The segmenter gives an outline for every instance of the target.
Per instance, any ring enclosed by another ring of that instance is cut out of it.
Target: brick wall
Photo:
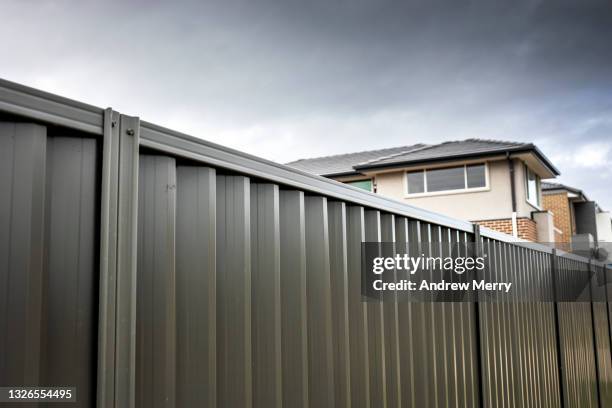
[[[478,224],[485,227],[507,234],[512,235],[512,219],[499,219],[497,220],[475,221]]]
[[[571,220],[570,204],[568,199],[567,192],[561,192],[559,193],[543,195],[542,205],[545,210],[548,210],[553,213],[554,226],[559,229],[562,233],[556,235],[557,242],[571,242],[572,231],[573,231]]]
[[[517,218],[518,236],[519,238],[528,240],[533,242],[537,242],[537,230],[535,221],[529,218],[523,217]],[[508,218],[508,219],[489,220],[479,221],[474,221],[480,225],[507,234],[512,235],[512,219]]]
[[[518,237],[524,239],[534,242],[537,242],[537,226],[535,221],[529,218],[517,218],[518,232]]]

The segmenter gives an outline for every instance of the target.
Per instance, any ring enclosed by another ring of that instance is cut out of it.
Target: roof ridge
[[[419,151],[425,150],[436,146],[440,144],[434,145],[420,144],[421,146],[415,148],[410,150],[407,150],[396,153],[390,155],[374,158],[376,159],[371,159],[367,161],[361,162],[353,166],[353,167],[374,163],[378,161],[388,159],[408,153],[413,153]],[[413,146],[413,147],[418,145],[418,144]]]
[[[369,153],[374,153],[379,151],[395,149],[404,148],[408,148],[418,146],[422,146],[422,143],[417,143],[413,145],[400,146],[394,147],[388,147],[379,149],[369,150],[365,150],[347,153],[338,154],[332,155],[322,156],[307,158],[298,159],[298,160],[287,163],[285,164],[292,164],[304,161],[333,158],[338,157],[342,157],[360,154]]]
[[[471,141],[482,142],[500,144],[504,144],[523,145],[528,145],[531,143],[523,142],[519,142],[507,140],[486,139],[480,138],[469,138],[467,139],[462,140],[465,141]]]

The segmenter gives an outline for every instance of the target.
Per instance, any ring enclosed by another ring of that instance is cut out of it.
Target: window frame
[[[534,171],[530,169],[526,163],[524,163],[524,177],[525,195],[525,199],[528,204],[539,210],[541,209],[541,177]],[[529,196],[529,175],[530,171],[535,176],[536,186],[536,194],[535,201],[532,201]]]
[[[457,194],[479,192],[490,191],[489,172],[489,162],[475,162],[473,163],[466,163],[461,165],[439,166],[432,166],[411,170],[405,170],[403,179],[404,181],[404,194],[406,198],[422,197],[431,196]],[[463,167],[464,183],[464,187],[461,189],[455,189],[429,192],[427,182],[427,171],[450,168],[460,168]],[[484,165],[485,187],[475,187],[471,188],[467,187],[467,166]],[[408,193],[408,173],[413,173],[415,172],[423,172],[424,192],[416,193]]]

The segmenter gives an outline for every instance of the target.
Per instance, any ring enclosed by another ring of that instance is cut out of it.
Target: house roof
[[[286,164],[292,167],[301,170],[323,176],[335,176],[359,174],[353,167],[360,163],[364,163],[369,161],[391,156],[397,154],[404,153],[427,146],[423,144],[416,144],[411,146],[404,146],[344,154],[305,159],[302,159]]]
[[[583,194],[581,190],[576,188],[572,187],[559,183],[547,181],[543,181],[541,185],[542,190],[545,191],[562,190],[566,190],[572,192],[576,194]]]
[[[577,195],[577,196],[586,201],[588,201],[588,199],[582,190],[569,186],[559,183],[547,181],[543,181],[541,185],[542,190],[544,193],[548,192],[552,192],[556,191],[563,190],[570,192]]]
[[[452,141],[436,144],[420,144],[395,148],[370,151],[318,158],[298,160],[287,164],[298,169],[325,176],[334,176],[356,174],[365,171],[382,168],[397,167],[421,163],[488,156],[510,152],[514,153],[529,152],[533,153],[543,165],[556,175],[560,174],[556,168],[534,144],[480,139],[468,139],[459,141]]]
[[[586,194],[580,189],[565,185],[560,183],[545,181],[543,181],[541,185],[542,190],[544,194],[548,193],[552,193],[558,191],[566,191],[572,193],[576,195],[579,201],[590,201]],[[604,211],[596,202],[595,204],[598,211],[602,212]]]

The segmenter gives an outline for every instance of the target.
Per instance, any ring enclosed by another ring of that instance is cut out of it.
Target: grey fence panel
[[[335,402],[335,393],[332,340],[332,313],[329,241],[327,198],[316,196],[306,196],[305,201],[305,217],[307,293],[308,356],[309,362],[309,401],[311,406],[324,407],[333,407]]]
[[[549,256],[524,248],[485,239],[483,243],[483,250],[487,257],[487,279],[500,280],[512,279],[515,283],[530,289],[528,293],[516,293],[512,303],[506,302],[480,304],[482,330],[481,334],[483,366],[485,371],[483,392],[485,401],[491,406],[514,406],[522,401],[537,406],[560,406],[557,363],[555,356],[556,342],[554,320],[554,306],[551,302],[543,303],[527,300],[549,297],[552,283],[548,260]],[[503,398],[496,397],[503,394]]]
[[[137,339],[136,405],[140,407],[170,407],[176,405],[175,373],[176,367],[176,285],[175,259],[176,191],[176,171],[175,160],[169,157],[144,155],[140,157],[139,188],[139,211],[138,232],[140,238],[138,248]]]
[[[415,406],[417,391],[415,388],[415,378],[418,374],[415,370],[414,358],[415,360],[413,337],[416,332],[413,326],[412,312],[414,303],[410,302],[408,298],[404,297],[398,301],[397,311],[398,327],[399,355],[398,357],[399,363],[401,399],[401,406],[406,407],[410,407]],[[396,250],[399,255],[409,254],[409,246],[410,242],[408,218],[395,216],[395,234]],[[400,278],[409,278],[408,274],[404,272],[398,272]]]
[[[561,295],[577,294],[579,302],[560,302],[558,306],[559,312],[559,331],[561,343],[562,365],[564,398],[566,406],[599,406],[599,401],[597,379],[597,371],[593,346],[594,342],[593,335],[589,285],[583,285],[588,274],[588,265],[569,259],[559,258],[558,284],[557,288]]]
[[[251,215],[252,303],[252,340],[253,376],[253,407],[278,407],[282,406],[281,315],[280,249],[279,191],[278,186],[273,184],[251,184]]]
[[[177,327],[176,346],[176,396],[177,406],[217,406],[216,389],[217,349],[216,334],[217,293],[216,276],[216,175],[214,169],[204,167],[183,165],[177,167],[176,240],[176,323]]]
[[[369,299],[367,302],[367,310],[368,322],[367,333],[368,337],[369,379],[370,405],[373,407],[387,407],[387,384],[385,364],[385,333],[384,310],[382,301]],[[381,237],[380,212],[376,210],[365,210],[365,238],[366,242],[381,242]]]
[[[95,370],[97,291],[98,283],[97,266],[98,258],[97,237],[98,201],[99,197],[98,170],[96,166],[97,144],[94,139],[86,138],[54,136],[48,139],[47,154],[45,233],[45,258],[42,311],[43,340],[41,349],[44,369],[42,373],[41,384],[46,385],[70,384],[77,388],[79,406],[93,405],[95,398]],[[35,320],[28,324],[37,324]]]
[[[280,227],[281,297],[282,310],[281,317],[283,392],[283,406],[302,408],[309,406],[308,366],[307,288],[306,259],[305,206],[304,193],[299,191],[280,190]]]
[[[333,336],[332,342],[334,361],[335,407],[351,408],[350,375],[351,377],[350,358],[348,298],[349,294],[348,289],[347,227],[347,212],[345,203],[336,201],[329,201],[328,206],[331,286],[332,318]]]
[[[347,235],[348,283],[349,343],[350,365],[351,373],[350,378],[351,400],[352,406],[361,408],[370,407],[370,378],[368,324],[368,303],[362,300],[361,290],[362,284],[361,261],[361,246],[365,239],[365,212],[362,206],[349,206],[347,217]]]
[[[610,338],[608,326],[609,315],[608,314],[606,300],[607,298],[604,274],[605,272],[604,268],[597,266],[592,266],[593,277],[591,281],[593,297],[592,309],[593,317],[593,325],[595,340],[595,346],[597,362],[597,371],[599,396],[602,406],[612,406],[612,360]]]
[[[218,406],[252,407],[252,315],[251,308],[252,302],[250,212],[250,186],[248,177],[239,176],[218,175],[216,183],[217,187],[217,291],[217,388]]]
[[[0,185],[4,193],[0,197],[0,247],[2,263],[0,267],[0,280],[3,293],[0,314],[0,322],[4,330],[1,336],[0,377],[16,381],[21,385],[40,382],[41,338],[42,334],[40,324],[33,324],[42,320],[43,259],[45,228],[44,224],[45,202],[46,151],[47,137],[45,127],[30,124],[0,123]]]
[[[64,405],[87,407],[94,403],[96,367],[97,256],[99,183],[99,152],[97,140],[90,138],[68,137],[58,130],[49,135],[46,127],[32,124],[0,122],[0,186],[3,192],[0,196],[0,325],[0,381],[2,385],[20,386],[65,384],[79,388],[78,402]]]
[[[389,407],[401,407],[401,376],[399,360],[400,349],[399,348],[399,337],[398,302],[396,292],[384,297],[383,307],[384,321],[385,373],[387,392],[387,403]],[[396,239],[395,226],[395,218],[393,214],[383,213],[381,216],[381,242],[391,243],[395,243]],[[395,245],[384,245],[382,256],[395,256]],[[384,278],[388,281],[396,281],[396,271],[393,271],[394,275]]]

